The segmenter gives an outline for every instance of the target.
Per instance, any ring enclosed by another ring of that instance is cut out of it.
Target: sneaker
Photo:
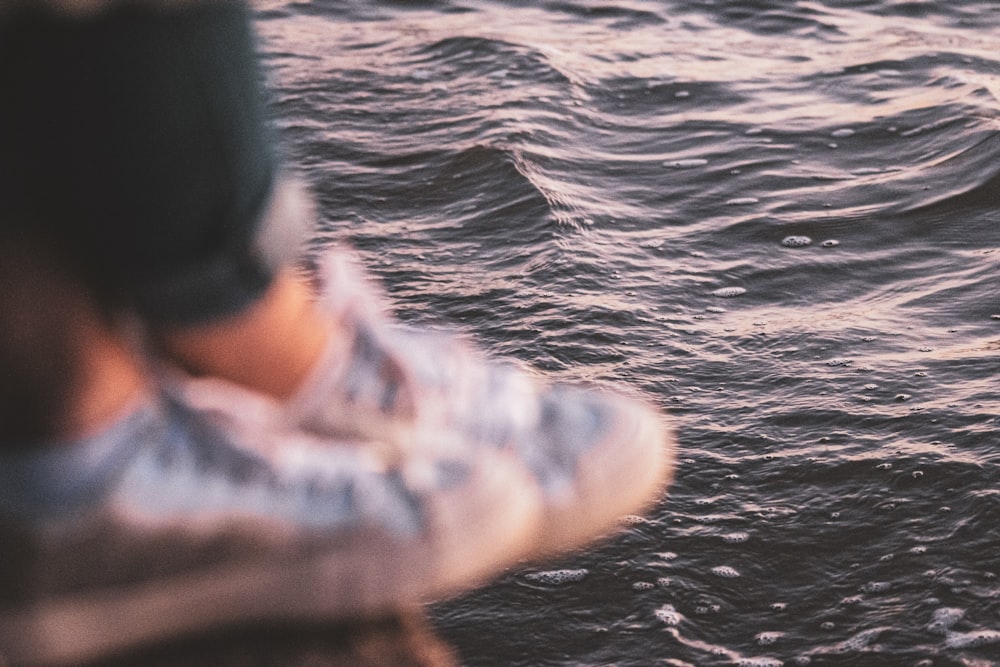
[[[0,664],[73,663],[100,657],[143,643],[221,626],[264,620],[325,620],[399,610],[481,582],[522,558],[537,529],[539,499],[522,470],[499,457],[410,459],[391,467],[371,448],[258,429],[265,421],[242,423],[237,413],[195,408],[176,395],[147,397],[101,434],[66,445],[0,455]]]
[[[612,529],[621,516],[641,510],[660,495],[672,476],[674,453],[672,432],[662,417],[643,402],[596,390],[546,384],[521,367],[488,359],[458,337],[438,332],[420,332],[393,324],[371,305],[380,299],[343,254],[330,253],[323,268],[329,309],[345,335],[332,343],[325,358],[285,409],[288,417],[295,425],[315,432],[388,441],[405,448],[425,440],[424,433],[451,433],[443,444],[504,454],[525,468],[542,493],[544,516],[538,547],[543,554],[578,546]]]

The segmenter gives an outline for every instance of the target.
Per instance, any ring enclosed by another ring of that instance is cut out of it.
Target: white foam
[[[755,197],[741,197],[737,198],[730,199],[725,202],[726,205],[733,205],[737,206],[750,205],[758,203],[759,199]]]
[[[742,543],[748,541],[750,537],[749,533],[740,531],[727,534],[722,536],[723,541],[730,544]]]
[[[781,632],[772,631],[770,632],[764,632],[758,633],[755,637],[755,641],[758,645],[765,646],[774,644],[785,634]]]
[[[711,571],[714,575],[724,578],[736,578],[741,576],[739,572],[733,567],[722,565],[724,566],[717,566],[712,568]]]
[[[951,607],[938,609],[933,612],[931,621],[927,626],[928,631],[937,634],[944,634],[958,622],[964,616],[965,610]]]
[[[676,609],[673,605],[668,603],[660,607],[653,612],[656,618],[663,623],[669,626],[676,626],[680,624],[683,619],[683,617]]]
[[[957,648],[978,647],[1000,643],[1000,631],[990,630],[977,630],[968,633],[952,632],[948,633],[945,640],[945,645],[950,648]]]
[[[582,580],[589,574],[589,570],[581,568],[582,569],[561,569],[528,573],[524,575],[525,579],[531,582],[549,585],[561,585],[567,583],[577,582]]]
[[[715,296],[725,298],[730,298],[742,295],[746,293],[746,288],[735,286],[725,287],[716,289],[711,293]]]
[[[781,243],[782,246],[792,248],[808,246],[812,244],[812,240],[810,237],[802,235],[792,235],[784,238]]]

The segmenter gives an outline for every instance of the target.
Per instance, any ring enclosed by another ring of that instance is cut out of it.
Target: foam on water
[[[584,568],[576,569],[561,569],[533,572],[527,573],[523,575],[526,580],[533,583],[555,586],[582,581],[589,574],[589,570]]]
[[[802,235],[794,235],[785,237],[781,242],[781,246],[792,248],[806,247],[812,244],[812,240],[810,237]]]
[[[740,296],[746,293],[747,289],[737,286],[730,286],[716,289],[711,293],[715,296],[723,298],[730,298]]]
[[[734,567],[723,565],[714,567],[711,570],[712,574],[722,578],[736,578],[740,577],[740,573]]]

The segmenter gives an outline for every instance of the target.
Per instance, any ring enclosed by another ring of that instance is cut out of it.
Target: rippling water
[[[435,624],[469,665],[1000,665],[1000,308],[996,287],[1000,258],[1000,5],[993,1],[843,0],[557,1],[269,2],[260,3],[258,27],[272,75],[279,126],[292,160],[310,177],[323,209],[316,249],[338,238],[352,241],[387,286],[401,319],[466,328],[490,351],[516,357],[555,377],[633,387],[676,417],[683,449],[676,483],[645,519],[629,518],[621,535],[581,554],[512,572],[495,585],[433,608]]]

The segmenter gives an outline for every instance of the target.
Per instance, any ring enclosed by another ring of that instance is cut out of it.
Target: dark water
[[[323,209],[316,249],[336,238],[353,241],[390,291],[397,314],[407,320],[466,327],[492,352],[518,357],[555,377],[632,386],[675,416],[684,452],[676,483],[646,519],[630,518],[620,536],[583,553],[513,572],[493,586],[432,608],[434,623],[470,665],[1000,665],[1000,207],[1000,2],[849,0],[554,1],[270,2],[261,3],[258,24],[273,77],[279,123],[291,157],[313,183]]]

